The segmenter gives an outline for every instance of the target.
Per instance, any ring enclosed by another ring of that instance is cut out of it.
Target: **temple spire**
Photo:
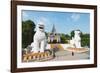
[[[54,24],[53,23],[52,32],[54,35],[56,33],[56,29]]]

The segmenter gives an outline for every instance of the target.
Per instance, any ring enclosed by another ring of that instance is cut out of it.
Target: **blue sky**
[[[36,11],[30,10],[32,11],[28,10],[23,10],[22,13],[22,19],[23,21],[28,20],[30,20],[35,21],[33,22],[37,25],[39,23],[43,23],[45,26],[45,31],[47,32],[51,32],[53,25],[55,25],[56,29],[57,32],[60,33],[64,33],[68,34],[73,30],[77,30],[78,29],[82,31],[84,33],[89,33],[90,31],[90,14],[88,13],[83,13],[69,12],[58,12],[50,11],[52,12],[48,11],[50,12],[46,11]]]

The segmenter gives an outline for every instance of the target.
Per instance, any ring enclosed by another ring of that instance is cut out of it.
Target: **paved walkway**
[[[81,53],[83,52],[79,53],[77,52],[73,54],[75,55],[73,56],[72,57],[72,52],[65,50],[64,49],[61,44],[50,44],[51,48],[59,49],[55,52],[55,56],[57,56],[53,59],[49,61],[55,61],[68,60],[76,60],[89,59],[89,52],[85,52]]]
[[[62,51],[58,51],[54,54],[57,56],[53,59],[49,61],[58,61],[71,60],[76,60],[89,59],[89,53],[88,52],[82,53],[75,53],[73,57],[72,54],[72,52],[69,52],[64,50]]]

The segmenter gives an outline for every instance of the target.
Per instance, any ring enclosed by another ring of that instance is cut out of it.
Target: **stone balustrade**
[[[22,60],[23,62],[27,62],[38,61],[43,61],[52,59],[54,57],[52,52],[47,51],[45,52],[34,53],[34,52],[26,54],[23,55]]]

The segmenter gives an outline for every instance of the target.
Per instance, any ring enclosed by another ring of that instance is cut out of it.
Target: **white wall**
[[[10,73],[10,0],[0,0],[0,73]],[[99,54],[100,50],[100,46],[98,46],[98,57],[99,55],[98,60],[98,67],[96,68],[77,69],[62,70],[49,71],[35,72],[38,73],[52,73],[50,72],[55,73],[55,72],[58,73],[56,72],[61,73],[66,73],[64,72],[69,73],[88,73],[86,72],[91,73],[95,73],[93,72],[98,73],[100,72],[100,64],[99,66],[100,62],[100,52]],[[68,3],[84,4],[94,5],[98,5],[98,14],[99,12],[98,16],[98,19],[100,19],[100,7],[99,2],[100,4],[99,0],[39,0],[37,1],[53,2]],[[100,27],[99,29],[100,26],[99,23],[100,25],[100,20],[98,20],[98,29],[99,27],[98,31],[100,31]],[[100,33],[98,33],[98,37],[100,37]],[[99,40],[98,43],[100,43],[100,38],[97,39]],[[32,1],[36,1],[38,0],[34,0]]]

